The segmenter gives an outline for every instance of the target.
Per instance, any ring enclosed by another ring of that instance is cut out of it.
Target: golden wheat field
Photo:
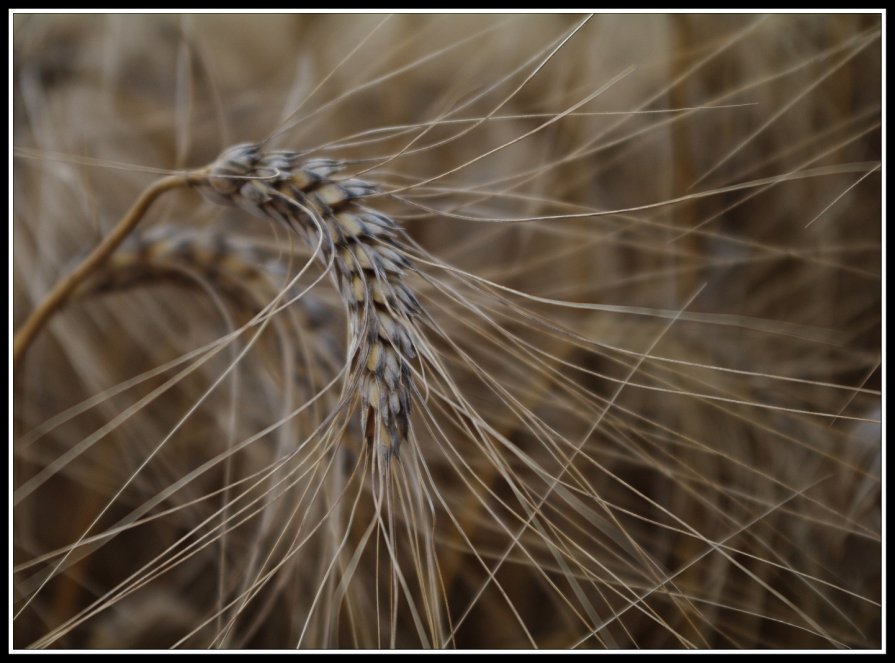
[[[12,24],[11,326],[13,330],[11,647],[18,649],[879,649],[882,645],[882,18],[881,14],[335,15],[14,14]]]

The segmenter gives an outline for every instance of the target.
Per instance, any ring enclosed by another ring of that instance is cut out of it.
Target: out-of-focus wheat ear
[[[227,149],[209,169],[209,176],[198,188],[213,202],[235,205],[259,217],[273,220],[299,235],[311,245],[321,245],[320,261],[327,266],[332,265],[332,276],[348,312],[351,338],[349,349],[350,378],[359,398],[362,434],[366,443],[375,448],[383,470],[408,437],[413,397],[411,361],[417,357],[419,303],[406,281],[411,266],[402,249],[400,228],[391,218],[363,205],[364,199],[378,192],[375,186],[359,179],[333,179],[343,165],[327,158],[302,161],[298,153],[282,150],[263,152],[257,145],[243,144]]]
[[[253,288],[263,290],[269,299],[280,290],[275,278],[277,270],[272,257],[250,242],[229,237],[223,233],[203,233],[170,226],[160,226],[150,231],[131,235],[109,259],[75,289],[73,297],[80,298],[171,281],[193,284],[195,277],[202,277],[242,305],[254,307],[264,303]]]

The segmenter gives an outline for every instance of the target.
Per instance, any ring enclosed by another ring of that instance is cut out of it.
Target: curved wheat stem
[[[53,314],[62,306],[76,288],[97,269],[128,236],[144,216],[147,210],[160,195],[175,188],[187,185],[189,181],[188,176],[170,176],[157,181],[143,192],[115,229],[104,240],[76,269],[73,273],[58,283],[16,332],[13,343],[13,359],[14,369],[18,367],[31,343]]]

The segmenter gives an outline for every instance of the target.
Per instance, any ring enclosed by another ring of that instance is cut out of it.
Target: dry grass
[[[70,273],[154,180],[213,163],[224,150],[246,141],[263,144],[262,152],[229,152],[199,185],[163,194],[113,256],[84,280],[29,347],[14,386],[13,635],[15,647],[419,648],[874,648],[880,646],[881,53],[879,16],[403,16],[19,16],[14,17],[13,325],[18,328],[59,279]]]

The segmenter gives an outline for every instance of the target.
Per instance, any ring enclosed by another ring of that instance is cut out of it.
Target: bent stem
[[[158,180],[144,190],[134,204],[112,231],[78,266],[71,274],[60,280],[26,320],[15,334],[13,345],[13,368],[16,373],[28,348],[41,330],[56,311],[61,308],[78,285],[98,268],[136,227],[154,201],[165,192],[200,181],[202,170],[190,173],[168,176]]]

